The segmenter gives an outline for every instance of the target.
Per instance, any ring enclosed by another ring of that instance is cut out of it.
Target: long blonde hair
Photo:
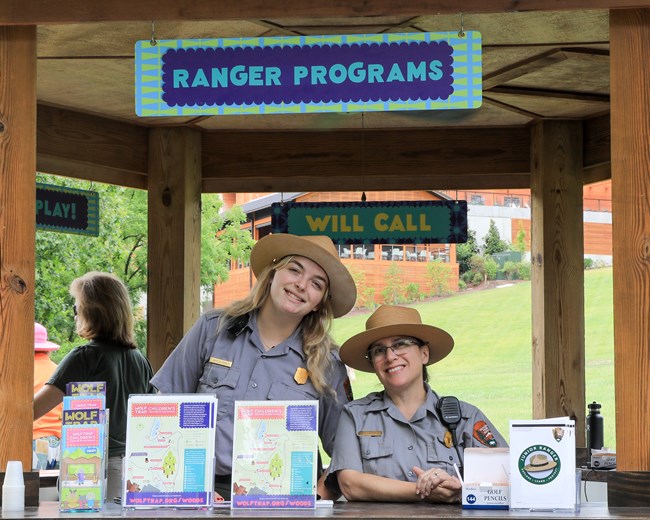
[[[70,293],[76,300],[76,329],[80,337],[87,339],[102,339],[111,340],[130,348],[136,348],[133,331],[133,319],[132,308],[127,288],[123,281],[118,278],[113,274],[93,271],[73,280],[70,287]]]
[[[329,334],[333,318],[333,314],[329,297],[329,285],[328,285],[321,304],[317,309],[303,317],[301,324],[302,332],[303,351],[306,358],[306,364],[310,379],[315,389],[322,395],[326,393],[336,395],[334,391],[327,381],[332,369],[332,363],[330,352],[338,348]],[[260,274],[256,283],[246,297],[230,304],[223,309],[218,331],[222,330],[239,317],[261,308],[266,302],[270,295],[270,285],[276,272],[285,268],[294,257],[290,255],[267,267]]]

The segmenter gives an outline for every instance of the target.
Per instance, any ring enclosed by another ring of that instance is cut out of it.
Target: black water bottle
[[[589,413],[586,420],[587,446],[590,449],[602,449],[604,446],[604,428],[603,423],[604,423],[602,415],[600,414],[601,404],[597,403],[595,401],[588,405]]]

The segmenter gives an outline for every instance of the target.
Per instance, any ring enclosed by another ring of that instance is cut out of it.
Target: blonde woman
[[[251,253],[251,267],[258,281],[246,298],[219,310],[211,311],[202,316],[182,340],[152,380],[152,384],[162,393],[212,393],[218,397],[217,433],[216,492],[230,500],[234,401],[242,400],[319,400],[319,435],[326,452],[331,455],[338,418],[342,408],[352,397],[345,368],[338,355],[338,349],[329,335],[331,320],[347,313],[355,305],[356,287],[348,269],[341,263],[332,240],[324,236],[303,237],[287,234],[267,235],[257,242]],[[329,496],[320,479],[317,493],[324,497]]]

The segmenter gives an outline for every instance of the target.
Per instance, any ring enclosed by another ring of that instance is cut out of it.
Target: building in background
[[[387,285],[400,283],[406,299],[432,295],[434,285],[440,280],[440,270],[444,269],[449,291],[457,292],[459,275],[455,244],[378,245],[360,244],[338,246],[340,256],[344,264],[349,268],[359,287],[357,307],[367,307],[385,302]],[[365,192],[366,201],[444,200],[460,199],[468,201],[468,228],[476,233],[477,242],[481,247],[492,220],[497,226],[501,239],[514,244],[522,229],[525,234],[526,251],[530,252],[531,199],[530,190],[519,189],[515,190],[502,190],[397,191]],[[362,192],[292,192],[287,193],[257,193],[223,194],[224,208],[240,205],[249,218],[244,227],[249,229],[257,241],[271,232],[271,204],[281,202],[361,202]],[[602,265],[611,265],[612,253],[611,180],[585,186],[583,199],[584,243],[585,256]],[[219,307],[246,296],[255,280],[248,265],[232,262],[229,280],[214,287],[214,306]],[[432,274],[431,263],[435,263],[436,274]],[[395,297],[392,288],[389,297]]]

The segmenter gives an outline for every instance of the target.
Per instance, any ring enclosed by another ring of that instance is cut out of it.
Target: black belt
[[[232,479],[231,480],[231,475],[215,475],[215,480],[214,478],[215,483],[226,484],[230,484]]]

